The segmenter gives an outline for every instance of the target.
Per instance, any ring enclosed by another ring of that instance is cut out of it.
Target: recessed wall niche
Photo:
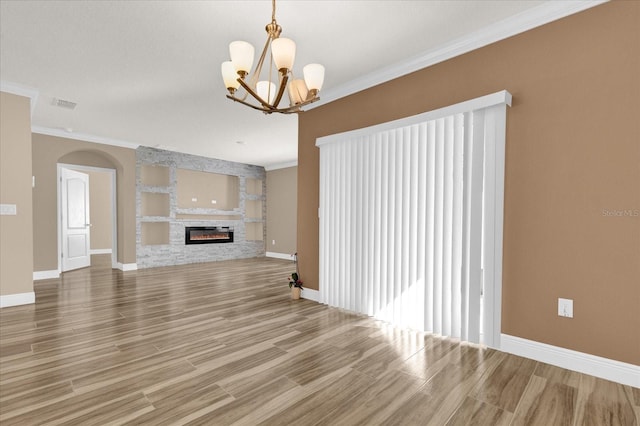
[[[170,199],[168,193],[155,193],[145,192],[141,194],[142,200],[141,212],[142,216],[153,216],[170,217]]]
[[[261,219],[263,215],[262,200],[245,200],[245,217],[251,219]]]
[[[246,239],[249,241],[263,241],[263,223],[259,222],[245,222],[246,232]]]
[[[262,180],[250,178],[246,178],[246,193],[249,195],[255,195],[259,196],[262,195],[262,188],[263,184]]]
[[[176,169],[177,191],[177,207],[183,209],[198,208],[230,211],[239,208],[239,178],[237,176],[183,169]]]
[[[169,235],[170,234],[169,227],[169,222],[142,222],[141,225],[141,241],[142,245],[165,245],[170,243]]]
[[[148,186],[165,187],[170,185],[170,169],[164,166],[148,165],[143,165],[140,172],[142,184]]]

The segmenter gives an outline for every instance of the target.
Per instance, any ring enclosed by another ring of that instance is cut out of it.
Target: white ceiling
[[[31,123],[40,132],[151,146],[226,160],[268,166],[294,161],[297,157],[297,115],[266,115],[227,100],[220,74],[220,63],[228,59],[228,42],[238,39],[246,40],[261,50],[266,37],[264,26],[270,21],[271,4],[270,0],[242,1],[1,1],[0,6],[0,79],[3,83],[37,89],[38,95]],[[279,0],[276,16],[284,35],[297,41],[296,73],[307,63],[316,62],[326,65],[326,76],[321,99],[334,99],[408,70],[422,66],[415,58],[424,58],[446,45],[450,47],[480,33],[489,34],[496,25],[536,14],[555,1],[327,1]],[[53,97],[76,102],[78,107],[72,111],[52,106]]]

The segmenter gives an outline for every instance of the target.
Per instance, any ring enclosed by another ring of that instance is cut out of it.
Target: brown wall
[[[31,138],[30,107],[30,99],[16,95],[0,92],[0,204],[16,204],[16,215],[0,215],[0,296],[33,292],[32,193]]]
[[[502,321],[503,333],[625,362],[640,364],[640,216],[606,216],[602,211],[631,210],[632,215],[640,209],[640,2],[611,2],[546,25],[306,112],[299,117],[298,202],[298,248],[301,272],[308,287],[318,289],[318,150],[314,145],[316,138],[413,115],[505,89],[513,93],[513,106],[508,110],[505,199]],[[574,319],[557,317],[557,297],[574,299]]]
[[[34,133],[32,137],[33,145],[33,173],[36,178],[36,186],[33,191],[34,218],[33,222],[34,238],[34,271],[56,270],[58,266],[57,255],[58,251],[56,213],[57,209],[57,163],[62,163],[116,169],[117,214],[117,260],[121,263],[128,264],[136,262],[136,204],[135,191],[136,165],[135,150],[131,149],[74,140]]]
[[[292,254],[296,252],[296,225],[297,219],[296,215],[297,199],[297,167],[290,167],[276,170],[267,171],[267,236],[266,247],[268,252],[287,254]],[[271,243],[275,240],[275,244]]]
[[[92,171],[82,171],[89,175],[90,198],[90,221],[92,225],[90,231],[90,239],[91,249],[112,249],[112,209],[111,186],[111,174],[106,172]]]

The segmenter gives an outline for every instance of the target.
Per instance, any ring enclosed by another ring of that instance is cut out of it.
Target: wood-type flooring
[[[432,335],[395,328],[375,320],[305,300],[290,300],[287,279],[293,267],[292,262],[265,258],[147,269],[122,273],[109,267],[109,255],[94,256],[93,267],[63,274],[60,279],[35,281],[36,304],[0,309],[0,422],[1,426],[50,424],[79,425],[480,425],[637,425],[640,414],[640,390],[501,352]]]

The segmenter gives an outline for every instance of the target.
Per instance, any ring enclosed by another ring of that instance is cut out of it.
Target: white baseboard
[[[124,272],[129,271],[134,271],[138,269],[137,267],[137,263],[135,263],[123,264],[118,262],[116,265],[117,269],[118,269]]]
[[[50,270],[46,271],[34,271],[33,274],[33,280],[55,279],[59,278],[60,274],[58,270]]]
[[[104,249],[90,249],[90,253],[91,255],[104,254],[110,254],[112,253],[112,249],[110,248],[106,248]]]
[[[268,252],[268,250],[265,254],[266,257],[276,258],[280,259],[289,260],[293,261],[293,258],[291,254],[287,254],[272,252]]]
[[[311,289],[307,289],[303,288],[301,295],[302,298],[310,300],[317,302],[319,302],[320,298],[319,291],[317,290]]]
[[[612,381],[635,387],[640,387],[640,366],[609,359],[542,343],[513,336],[501,334],[501,349],[499,350],[550,364],[567,369],[591,375]]]
[[[5,295],[0,296],[0,308],[23,305],[27,304],[31,304],[35,303],[35,292],[27,292],[29,293],[24,293]]]

